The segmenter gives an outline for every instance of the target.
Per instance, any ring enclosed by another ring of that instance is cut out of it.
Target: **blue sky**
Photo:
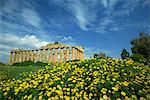
[[[7,62],[9,55],[9,51],[15,48],[30,49],[39,48],[44,45],[57,41],[72,45],[80,45],[84,46],[85,50],[85,57],[87,58],[100,51],[104,52],[109,56],[119,58],[121,52],[124,47],[130,52],[131,44],[130,46],[130,41],[138,36],[140,32],[144,32],[150,34],[150,0],[1,0],[1,4],[0,15],[1,16],[0,23],[0,61]]]

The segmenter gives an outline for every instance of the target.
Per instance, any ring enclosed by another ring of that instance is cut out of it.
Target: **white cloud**
[[[38,39],[35,35],[26,35],[22,37],[20,37],[16,35],[5,33],[1,33],[0,40],[1,40],[0,45],[3,45],[13,48],[20,48],[27,49],[31,48],[29,49],[34,48],[38,48],[44,45],[48,44],[48,42],[46,41],[42,41]],[[0,46],[2,47],[4,46]]]
[[[24,21],[37,28],[41,28],[41,20],[37,12],[33,9],[24,8],[23,10],[22,8],[22,11],[21,16],[22,16]]]
[[[16,35],[5,33],[1,33],[0,38],[1,42],[0,40],[0,52],[1,50],[0,55],[1,55],[0,60],[0,61],[4,60],[2,61],[7,62],[8,60],[9,59],[5,59],[3,58],[8,58],[10,50],[16,48],[27,49],[31,49],[40,48],[40,47],[45,45],[48,44],[48,41],[43,41],[39,39],[34,35],[26,35],[22,37],[20,37]]]

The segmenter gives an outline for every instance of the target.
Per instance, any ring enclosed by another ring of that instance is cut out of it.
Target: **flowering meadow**
[[[48,100],[56,100],[60,99],[71,100],[78,100],[83,99],[87,100],[91,99],[102,100],[124,100],[122,99],[131,100],[150,100],[150,66],[139,63],[134,62],[130,59],[126,60],[117,59],[113,58],[106,58],[102,59],[90,58],[92,59],[85,60],[65,62],[61,63],[57,63],[54,65],[48,65],[43,69],[38,70],[37,72],[23,73],[21,74],[22,78],[15,78],[7,79],[0,81],[0,96],[1,100],[10,100],[8,99],[17,100],[27,99],[34,100]]]

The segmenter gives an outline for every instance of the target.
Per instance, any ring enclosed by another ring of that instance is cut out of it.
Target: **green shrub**
[[[146,61],[143,55],[139,54],[133,54],[131,57],[132,60],[136,62],[144,63]]]
[[[39,62],[26,61],[24,61],[26,62],[16,63],[11,66],[23,66],[21,67],[30,66],[42,66],[40,67],[45,66],[47,65],[47,63]]]

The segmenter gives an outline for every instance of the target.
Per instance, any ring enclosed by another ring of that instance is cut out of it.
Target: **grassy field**
[[[15,78],[19,78],[21,73],[36,72],[40,69],[44,68],[44,66],[28,66],[24,67],[20,66],[21,67],[15,66],[0,66],[0,80],[5,79]]]
[[[41,99],[48,100],[56,100],[60,99],[71,100],[85,99],[86,100],[90,99],[99,100],[97,99],[104,100],[124,100],[122,99],[131,100],[150,100],[150,66],[135,62],[130,59],[126,60],[122,60],[113,58],[109,58],[99,59],[92,58],[92,59],[77,61],[67,62],[61,63],[57,63],[54,65],[48,65],[44,68],[37,71],[33,73],[28,73],[20,75],[19,78],[7,79],[0,81],[0,98],[3,99],[11,99],[20,100],[24,99],[31,100],[43,100]],[[22,70],[26,71],[22,68],[14,69],[14,71],[18,70]],[[27,70],[31,69],[28,66],[26,70]],[[35,70],[34,67],[33,70]]]
[[[31,62],[27,61],[29,62],[17,63],[15,64],[10,66],[8,65],[1,65],[0,68],[0,80],[3,80],[15,78],[17,79],[23,77],[19,74],[27,73],[26,74],[30,72],[36,72],[40,69],[42,69],[46,67],[44,66],[48,64],[44,63],[38,62],[37,63]]]

